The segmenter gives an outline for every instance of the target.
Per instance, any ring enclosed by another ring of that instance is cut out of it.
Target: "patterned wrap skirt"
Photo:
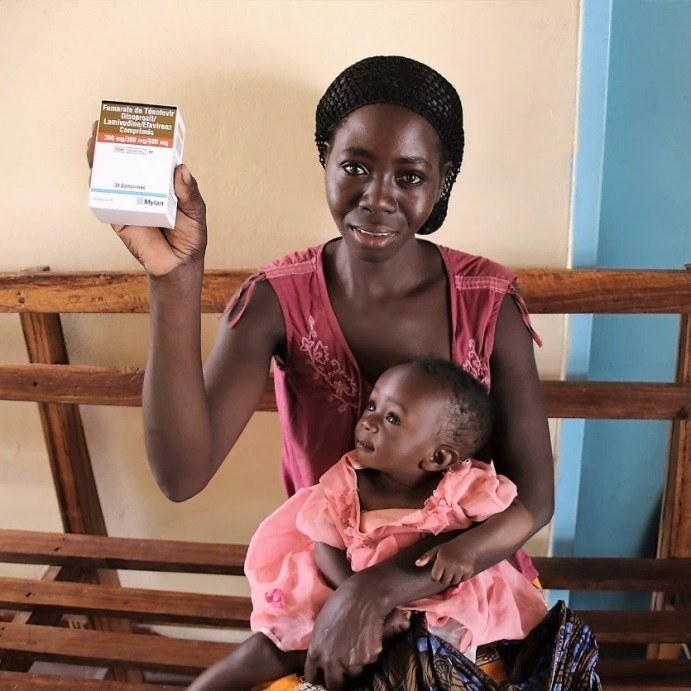
[[[490,649],[480,650],[478,661],[474,663],[428,630],[424,613],[413,613],[409,631],[387,641],[378,661],[367,667],[361,676],[349,682],[347,691],[602,691],[596,670],[598,647],[591,630],[560,600],[524,640],[496,642]],[[313,691],[323,688],[294,678],[294,684],[285,679],[268,686],[268,690],[290,689],[297,691]],[[501,659],[500,674],[490,662]]]

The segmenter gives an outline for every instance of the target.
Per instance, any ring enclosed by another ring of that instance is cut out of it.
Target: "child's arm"
[[[335,590],[354,573],[352,570],[345,551],[322,542],[315,542],[314,557],[316,565],[328,585]]]

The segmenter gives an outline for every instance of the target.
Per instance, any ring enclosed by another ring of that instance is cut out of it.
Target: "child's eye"
[[[352,175],[354,176],[359,175],[363,175],[367,172],[363,166],[357,163],[347,161],[349,162],[342,163],[342,168],[347,175]]]
[[[371,400],[369,400],[366,405],[365,408],[365,410],[370,411],[374,411],[375,409],[375,405],[373,401]]]
[[[386,416],[386,420],[390,423],[395,425],[399,425],[400,421],[399,417],[395,414],[391,412],[389,412]]]

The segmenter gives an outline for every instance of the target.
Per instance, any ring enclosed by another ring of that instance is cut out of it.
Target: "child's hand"
[[[475,567],[476,555],[458,538],[437,546],[423,554],[414,564],[421,567],[432,563],[431,579],[448,586],[455,585],[461,582],[467,580],[475,574]]]

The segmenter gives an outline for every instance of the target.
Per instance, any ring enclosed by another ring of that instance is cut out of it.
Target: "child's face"
[[[329,148],[325,172],[327,199],[333,217],[346,243],[355,254],[365,260],[378,261],[396,253],[402,244],[412,238],[428,218],[441,192],[444,172],[441,163],[441,143],[435,130],[425,118],[404,107],[385,104],[371,104],[353,111],[338,127]]]
[[[386,371],[377,381],[369,401],[355,429],[355,448],[358,463],[363,467],[385,471],[404,479],[416,479],[424,472],[420,465],[423,459],[430,457],[439,446],[439,432],[448,415],[447,405],[448,395],[440,385],[423,372],[411,365],[402,365]]]

